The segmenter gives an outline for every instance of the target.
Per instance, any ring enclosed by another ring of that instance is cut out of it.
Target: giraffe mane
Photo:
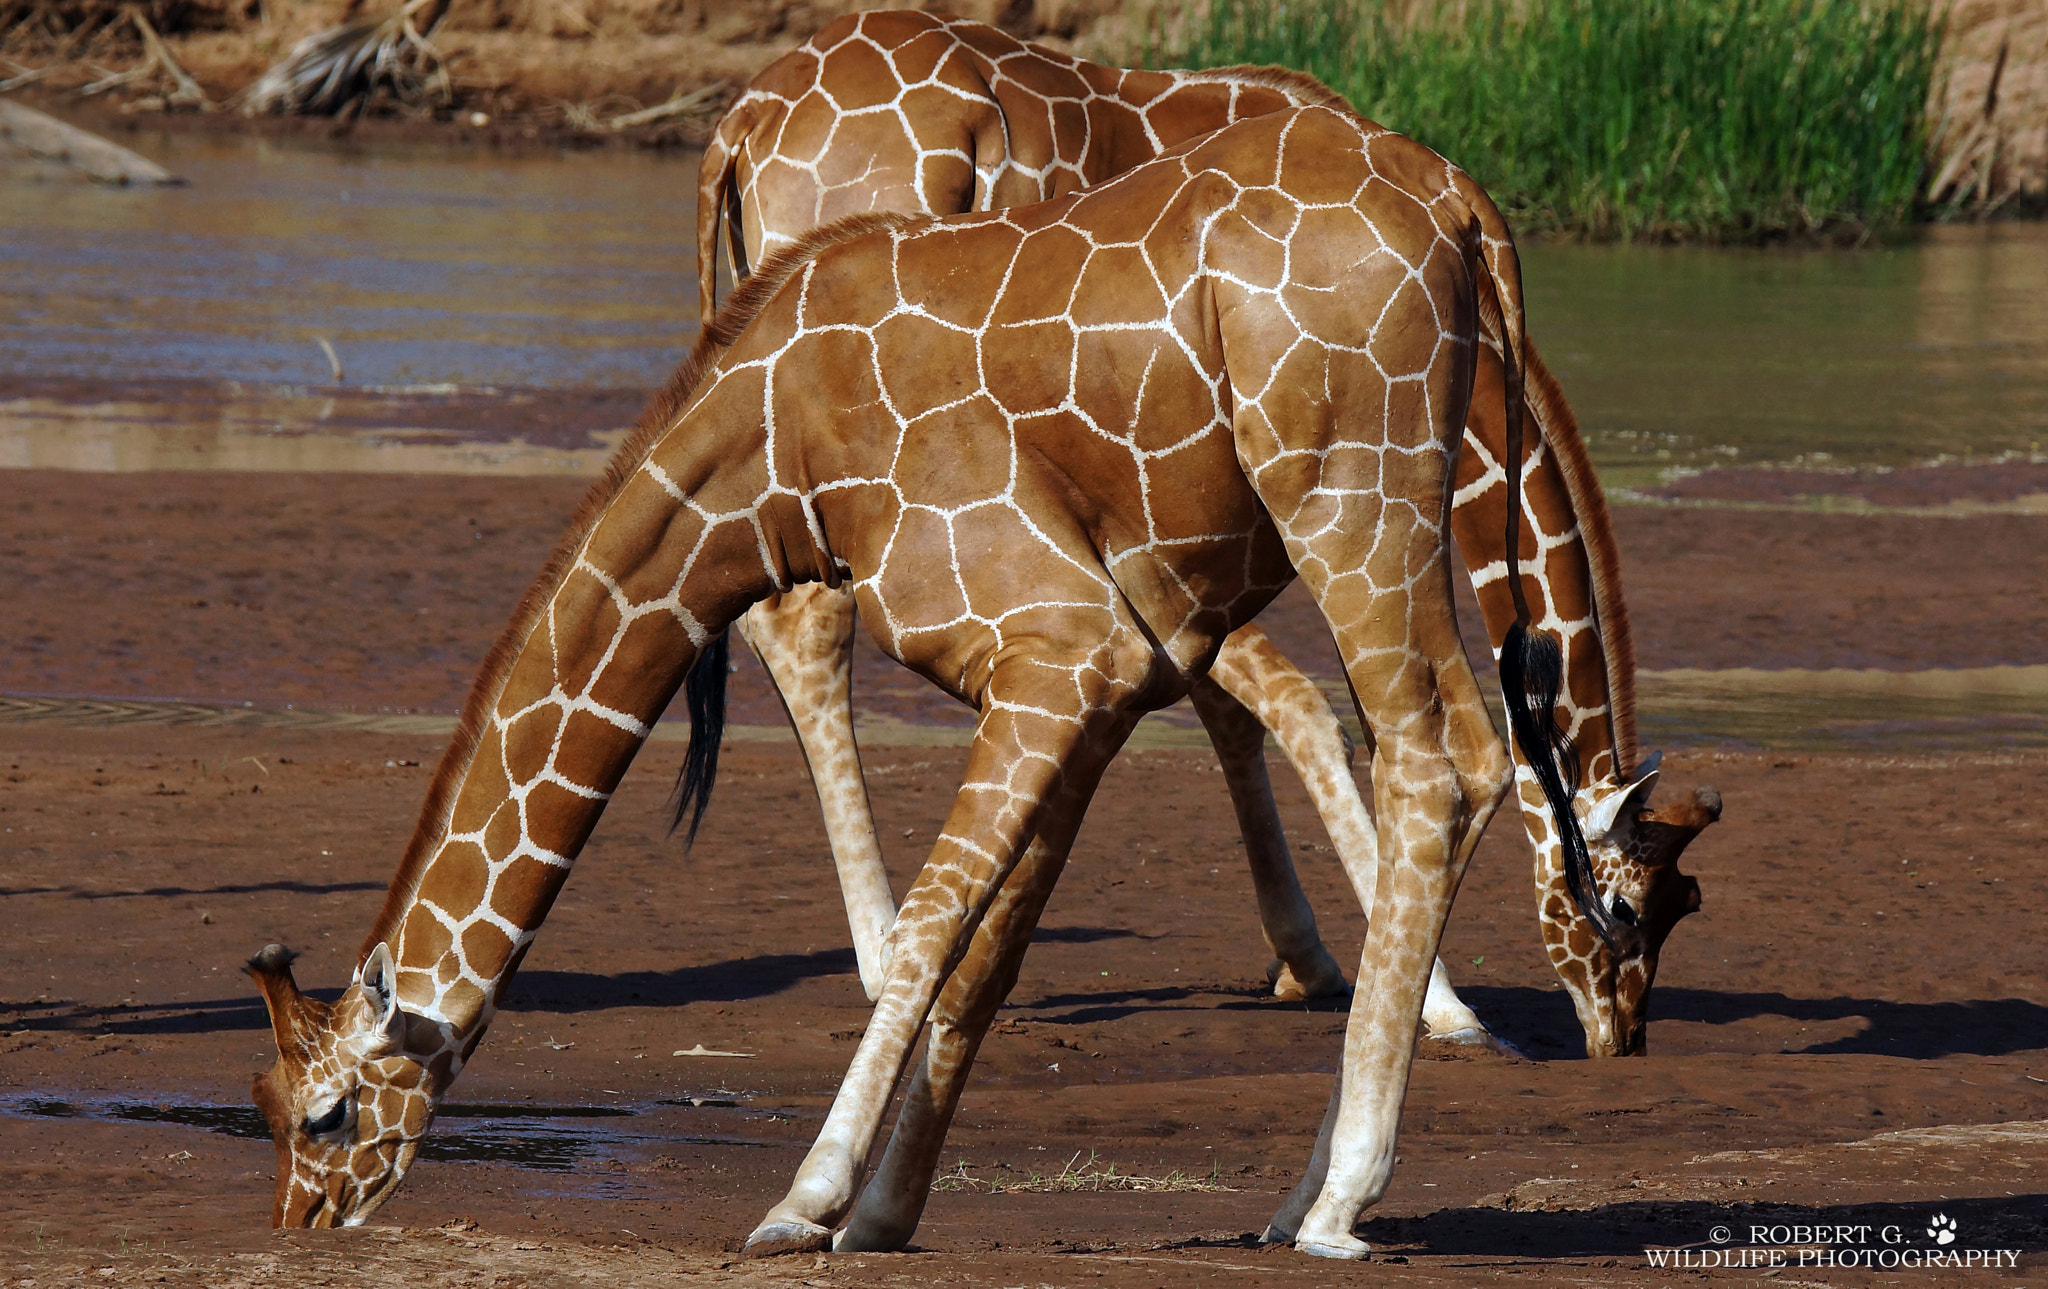
[[[420,881],[449,825],[457,793],[517,657],[597,523],[664,434],[674,426],[718,360],[790,278],[830,248],[858,237],[919,221],[897,214],[858,214],[819,228],[774,254],[744,280],[701,333],[688,358],[649,403],[576,510],[566,532],[520,600],[503,631],[484,658],[459,715],[456,731],[437,765],[417,822],[379,913],[358,953],[358,965],[397,932]]]
[[[1183,73],[1191,80],[1202,82],[1232,83],[1273,89],[1300,100],[1301,105],[1326,107],[1352,116],[1359,114],[1348,100],[1312,75],[1285,67],[1260,65],[1233,65]]]
[[[1525,393],[1548,444],[1554,450],[1584,543],[1591,571],[1593,599],[1603,647],[1609,694],[1609,709],[1617,773],[1626,784],[1637,761],[1635,649],[1621,581],[1620,558],[1607,505],[1574,414],[1559,384],[1531,344],[1527,343],[1525,355]]]

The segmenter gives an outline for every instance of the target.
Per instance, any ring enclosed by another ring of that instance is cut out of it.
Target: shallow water
[[[773,1143],[749,1137],[676,1130],[681,1115],[698,1106],[733,1108],[739,1103],[729,1097],[699,1101],[665,1100],[653,1106],[443,1104],[436,1113],[436,1128],[422,1139],[419,1154],[422,1159],[491,1163],[546,1172],[569,1172],[594,1155],[627,1153],[662,1145],[700,1145],[762,1148]],[[261,1114],[251,1106],[131,1100],[83,1094],[24,1096],[0,1099],[0,1116],[95,1119],[168,1124],[248,1140],[270,1141],[271,1133]],[[660,1117],[665,1125],[617,1126],[599,1121]]]
[[[333,376],[319,337],[331,343],[351,385],[441,384],[645,388],[673,367],[694,336],[694,155],[613,151],[512,154],[440,147],[358,148],[345,143],[156,135],[128,141],[190,181],[186,187],[153,189],[98,187],[45,164],[0,163],[0,373],[88,379],[198,379],[291,384],[327,384]]]
[[[1936,227],[1905,245],[1853,250],[1764,250],[1550,245],[1528,248],[1525,258],[1531,329],[1572,398],[1609,485],[1649,483],[1661,469],[1797,463],[1830,468],[2041,455],[2048,442],[2048,224]]]
[[[380,469],[591,473],[604,451],[517,454],[477,418],[443,425],[447,386],[615,390],[604,412],[615,429],[638,394],[664,380],[696,333],[693,251],[695,155],[612,150],[508,155],[457,146],[363,149],[346,143],[145,135],[131,142],[191,180],[185,189],[107,189],[41,163],[0,162],[0,377],[41,381],[39,403],[0,388],[0,462],[89,468]],[[2006,224],[1935,229],[1909,244],[1858,250],[1770,250],[1544,245],[1524,248],[1532,331],[1568,388],[1610,486],[1647,486],[1665,470],[1733,464],[1879,465],[2039,454],[2048,438],[2048,226]],[[408,453],[331,409],[333,397],[380,387],[392,426],[415,430]],[[338,391],[319,339],[331,343],[347,377]],[[109,382],[143,387],[141,397],[108,399]],[[498,453],[462,452],[475,438],[501,443]]]

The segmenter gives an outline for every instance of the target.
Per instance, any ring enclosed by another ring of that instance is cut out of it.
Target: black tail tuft
[[[1625,931],[1600,898],[1589,849],[1572,806],[1572,792],[1579,775],[1578,757],[1567,733],[1557,727],[1554,714],[1563,683],[1562,652],[1557,642],[1546,634],[1530,631],[1519,621],[1509,627],[1500,652],[1499,672],[1512,735],[1542,788],[1564,851],[1566,885],[1575,902],[1610,949],[1617,949]]]
[[[726,714],[727,681],[729,672],[729,631],[723,631],[701,653],[687,677],[684,685],[690,729],[690,739],[676,789],[676,811],[670,832],[682,825],[685,815],[690,816],[685,848],[692,845],[705,813],[716,776]]]

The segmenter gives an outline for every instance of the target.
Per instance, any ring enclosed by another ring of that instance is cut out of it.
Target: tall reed
[[[1346,96],[1360,111],[1433,147],[1475,175],[1521,227],[1575,230],[1598,238],[1675,237],[1743,241],[1826,230],[1879,228],[1911,218],[1926,163],[1927,107],[1942,27],[1924,0],[1465,0],[1427,7],[1394,0],[1213,0],[1178,41],[1156,40],[1145,56],[1155,65],[1281,64],[1313,73]]]

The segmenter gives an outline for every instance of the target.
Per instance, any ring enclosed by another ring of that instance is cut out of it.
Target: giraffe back
[[[1234,67],[1193,72],[1111,68],[1022,41],[987,25],[915,12],[885,11],[842,17],[757,75],[721,120],[700,167],[697,228],[701,317],[713,316],[716,245],[725,234],[736,279],[746,275],[752,247],[771,251],[816,226],[849,214],[885,210],[942,215],[1032,203],[1099,183],[1178,145],[1242,119],[1306,104],[1348,110],[1342,98],[1308,75],[1279,68]]]

